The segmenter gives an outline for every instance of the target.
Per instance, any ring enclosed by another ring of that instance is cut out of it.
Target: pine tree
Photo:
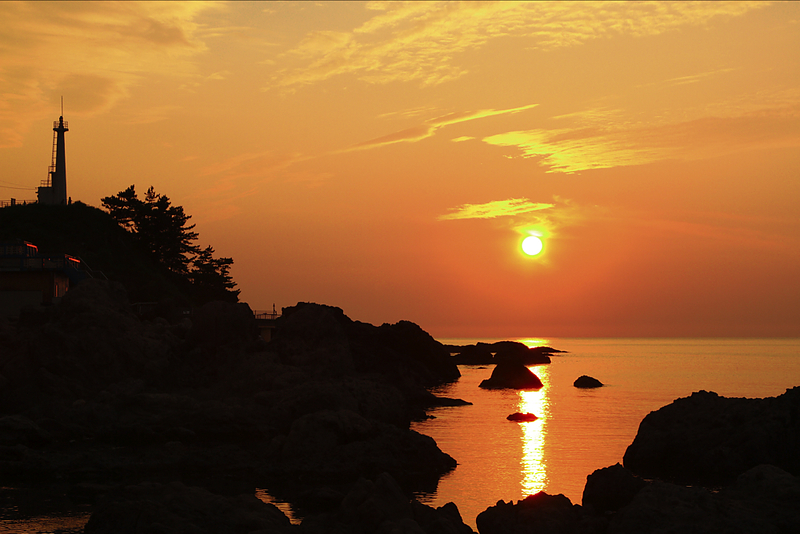
[[[201,248],[193,243],[198,239],[198,233],[193,231],[195,225],[187,225],[191,216],[186,214],[181,206],[173,206],[168,196],[156,193],[152,185],[147,191],[143,200],[139,199],[133,185],[116,195],[103,198],[102,205],[119,225],[131,232],[141,247],[148,251],[154,261],[171,273],[180,277],[190,283],[198,300],[206,301],[211,299],[237,301],[239,293],[230,275],[230,268],[233,263],[232,258],[213,258],[213,247]]]

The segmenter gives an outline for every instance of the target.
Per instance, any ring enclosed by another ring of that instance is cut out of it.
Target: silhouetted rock
[[[534,421],[538,419],[536,415],[532,413],[522,413],[516,412],[518,413],[511,414],[507,416],[507,420],[517,422],[525,422]]]
[[[460,373],[443,345],[434,339],[417,325],[407,321],[377,326],[354,321],[347,317],[340,308],[310,303],[300,303],[294,307],[284,308],[283,315],[278,322],[270,348],[280,355],[281,361],[289,365],[309,368],[319,373],[339,376],[353,372],[378,374],[386,378],[399,387],[428,387],[459,379]]]
[[[477,516],[476,523],[480,534],[587,534],[599,531],[594,520],[583,511],[579,505],[573,505],[569,499],[563,495],[549,495],[543,491],[519,501],[515,504],[498,501],[496,505],[488,508]]]
[[[628,504],[612,515],[608,530],[609,534],[643,534],[669,532],[756,534],[771,532],[800,532],[800,509],[797,505],[800,494],[800,479],[772,466],[758,466],[742,474],[734,485],[714,491],[702,487],[678,485],[660,481],[655,481],[643,487]]]
[[[85,527],[86,534],[134,534],[142,532],[201,534],[237,534],[249,532],[286,533],[295,531],[288,518],[275,506],[261,501],[252,495],[241,495],[234,497],[225,497],[211,493],[201,488],[185,486],[178,481],[168,484],[144,483],[128,487],[101,500]]]
[[[258,335],[258,331],[253,313],[248,304],[244,303],[234,303],[218,301],[213,301],[205,304],[194,312],[191,319],[192,325],[188,335],[189,342],[193,345],[205,344],[214,347],[234,342],[249,343],[255,340]]]
[[[630,503],[634,496],[646,485],[645,481],[632,474],[618,463],[613,466],[600,469],[595,471],[587,477],[587,481],[583,492],[582,505],[590,508],[599,513],[615,511]]]
[[[458,370],[443,347],[415,324],[406,322],[378,327],[352,321],[336,308],[306,304],[290,310],[277,329],[276,343],[268,344],[256,337],[252,313],[246,304],[209,303],[181,325],[156,314],[147,320],[132,312],[123,287],[115,283],[88,279],[70,290],[56,307],[26,317],[15,325],[0,324],[0,479],[27,483],[64,481],[67,495],[76,487],[137,484],[148,479],[186,481],[214,488],[220,480],[235,480],[245,488],[280,486],[291,500],[301,495],[345,494],[360,477],[373,477],[382,472],[390,473],[408,495],[434,487],[442,474],[456,467],[455,460],[440,450],[433,439],[409,430],[410,419],[434,403],[455,404],[458,400],[436,399],[424,387],[457,378]],[[121,503],[126,500],[143,510],[143,497],[124,492],[111,509],[127,509]],[[181,500],[159,489],[153,492],[171,502]],[[186,518],[202,510],[187,510],[174,516]],[[165,510],[164,521],[182,523]]]
[[[495,366],[490,378],[485,380],[480,383],[479,387],[487,389],[538,389],[543,387],[541,380],[523,364],[519,363],[503,363]]]
[[[452,357],[454,362],[459,365],[486,365],[494,363],[494,352],[489,344],[479,343],[476,345],[454,346],[449,346],[448,349],[457,354]]]
[[[598,388],[603,386],[603,383],[596,379],[587,375],[583,375],[576,379],[573,384],[577,388]]]
[[[655,477],[688,484],[727,484],[732,482],[743,472],[762,463],[772,464],[795,475],[800,473],[800,420],[800,387],[795,387],[778,397],[761,399],[725,398],[711,392],[702,391],[694,393],[689,397],[678,399],[645,417],[632,444],[627,449],[624,456],[624,466],[639,476],[647,478]]]
[[[453,345],[447,346],[448,351],[456,355],[451,358],[459,365],[487,365],[513,362],[528,365],[546,364],[551,362],[550,355],[561,351],[548,347],[539,347],[529,348],[524,343],[512,341],[501,341],[493,343],[487,343],[479,342],[474,345],[455,346]]]
[[[343,498],[338,508],[330,513],[308,517],[303,521],[302,530],[305,534],[325,534],[334,532],[360,534],[383,533],[470,534],[474,534],[471,528],[464,524],[456,505],[449,503],[436,509],[407,498],[395,480],[388,473],[380,473],[373,479],[361,478]]]
[[[407,487],[423,484],[426,479],[436,478],[456,467],[456,461],[437,447],[433,439],[410,430],[402,430],[394,426],[368,420],[353,412],[346,410],[323,410],[300,417],[292,423],[289,433],[280,443],[277,472],[321,483],[354,479],[360,477],[372,477],[385,470]]]
[[[727,399],[712,393],[700,392],[676,401],[646,417],[634,442],[626,453],[625,462],[641,462],[648,468],[646,481],[619,464],[596,471],[587,477],[582,506],[572,505],[566,497],[540,493],[513,504],[500,501],[476,517],[480,534],[517,533],[662,534],[675,532],[745,534],[800,532],[800,478],[774,465],[756,465],[738,472],[747,462],[759,458],[772,458],[790,465],[796,460],[796,429],[800,388],[793,388],[777,398],[757,399]],[[689,486],[657,479],[661,477],[684,480]],[[650,452],[658,462],[646,463]],[[711,464],[704,470],[703,461]]]
[[[52,439],[50,435],[38,425],[23,415],[11,415],[9,416],[0,417],[0,446],[6,446],[21,445],[29,447],[34,447],[43,445],[49,443]]]
[[[520,342],[504,341],[494,343],[493,346],[496,350],[494,357],[494,361],[498,364],[509,363],[520,363],[524,365],[533,365],[550,363],[551,361],[548,355],[539,348],[530,348],[526,345]]]

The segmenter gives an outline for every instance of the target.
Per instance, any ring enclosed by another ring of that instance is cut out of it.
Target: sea
[[[529,367],[544,383],[537,391],[481,390],[478,384],[491,375],[492,366],[460,366],[461,379],[433,390],[437,395],[468,400],[472,405],[432,409],[429,419],[412,424],[413,429],[434,438],[441,449],[455,458],[459,465],[441,479],[435,491],[415,495],[421,502],[436,507],[455,502],[465,522],[476,530],[476,515],[500,501],[515,502],[539,491],[566,495],[574,504],[580,504],[586,477],[595,470],[622,462],[624,452],[635,436],[640,422],[650,412],[701,389],[730,397],[775,397],[800,384],[800,339],[689,339],[531,338],[515,338],[529,346],[549,346],[566,352],[554,354],[551,363]],[[88,509],[56,510],[44,515],[26,514],[0,499],[0,533],[78,533],[90,516]],[[582,375],[590,375],[605,384],[602,388],[587,390],[574,388],[573,381]],[[292,506],[275,500],[263,488],[256,491],[256,496],[279,507],[291,516]],[[507,421],[507,415],[518,412],[536,414],[537,420],[523,423]],[[441,343],[459,345],[499,341],[495,339],[441,339]],[[0,497],[16,489],[0,487]]]
[[[465,523],[475,528],[476,515],[500,501],[515,502],[539,491],[567,496],[574,504],[580,504],[587,476],[596,470],[623,462],[623,454],[636,435],[640,422],[650,412],[702,389],[730,397],[771,397],[783,394],[789,387],[800,386],[800,339],[656,339],[518,338],[529,346],[547,346],[567,352],[552,355],[552,363],[528,367],[540,378],[544,386],[537,391],[487,390],[479,388],[480,381],[490,377],[493,366],[460,366],[460,380],[434,389],[436,395],[467,400],[473,405],[436,408],[429,413],[431,419],[413,424],[413,429],[434,438],[441,449],[455,458],[459,466],[441,479],[435,492],[418,494],[416,499],[435,508],[451,501],[456,503]],[[596,389],[575,389],[573,381],[584,374],[596,378],[605,385]],[[507,421],[507,416],[516,412],[536,414],[537,420],[524,423]],[[497,340],[447,339],[444,344],[463,345]]]

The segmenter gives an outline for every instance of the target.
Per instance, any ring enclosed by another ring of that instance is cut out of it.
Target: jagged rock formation
[[[728,399],[709,392],[698,392],[648,415],[642,423],[636,438],[625,454],[625,467],[619,464],[596,471],[588,476],[581,505],[574,504],[562,495],[535,494],[515,503],[501,501],[478,516],[477,523],[480,534],[588,533],[605,534],[651,534],[673,532],[748,534],[800,532],[800,479],[797,475],[796,437],[800,402],[800,388],[795,387],[779,397],[763,399]],[[779,466],[762,462],[775,461]]]
[[[490,365],[502,362],[513,361],[529,365],[547,364],[551,362],[550,355],[563,352],[546,346],[530,348],[520,342],[506,341],[491,343],[480,342],[472,345],[450,345],[446,347],[450,353],[454,354],[452,358],[454,362],[460,365]]]
[[[624,454],[624,465],[633,472],[648,479],[654,477],[686,484],[729,484],[745,471],[760,464],[772,464],[795,475],[800,475],[800,412],[800,387],[794,387],[779,397],[761,399],[727,398],[712,392],[701,391],[680,399],[647,415],[641,423],[636,437]]]
[[[459,378],[458,371],[443,347],[413,323],[374,326],[349,320],[340,309],[306,303],[290,309],[280,321],[271,344],[258,339],[253,316],[246,304],[212,302],[195,311],[191,319],[172,322],[158,316],[144,321],[132,312],[122,285],[89,279],[69,291],[59,305],[48,310],[25,313],[16,325],[4,323],[0,329],[0,383],[0,474],[5,482],[29,483],[57,479],[106,493],[108,488],[156,481],[174,481],[214,489],[215,481],[235,479],[242,492],[252,491],[256,483],[291,499],[320,494],[344,496],[359,479],[372,480],[386,472],[406,493],[433,488],[441,475],[457,464],[430,438],[409,430],[410,421],[438,401],[424,387]],[[306,511],[311,518],[317,511],[311,498]],[[338,500],[327,498],[326,506],[339,506]]]

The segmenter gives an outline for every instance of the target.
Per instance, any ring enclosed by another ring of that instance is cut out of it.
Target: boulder
[[[93,512],[84,530],[87,534],[133,534],[141,532],[208,534],[238,534],[243,532],[286,533],[295,530],[288,518],[275,506],[261,501],[251,494],[232,497],[219,496],[201,488],[184,486],[180,481],[167,484],[143,483],[125,488],[102,499]]]
[[[627,449],[624,456],[624,464],[627,469],[644,478],[659,478],[686,484],[717,485],[731,484],[743,472],[760,464],[772,464],[795,475],[800,474],[800,416],[800,387],[794,387],[779,397],[760,399],[732,398],[722,397],[712,392],[701,391],[680,399],[646,416],[641,423],[634,441]]]
[[[6,446],[23,445],[27,447],[37,447],[49,443],[52,439],[49,433],[44,430],[38,425],[28,418],[23,415],[11,415],[0,417],[0,446]]]
[[[550,358],[547,353],[540,348],[530,348],[522,342],[504,341],[494,343],[493,348],[495,349],[494,362],[498,364],[505,363],[520,363],[524,365],[531,365],[546,364],[551,362]]]
[[[451,358],[459,365],[487,365],[505,362],[514,362],[529,365],[547,364],[551,362],[550,355],[554,353],[563,352],[549,347],[541,347],[529,348],[524,343],[512,341],[501,341],[493,343],[478,342],[477,344],[460,346],[452,345],[447,346],[448,351],[456,355]]]
[[[531,413],[522,413],[516,412],[518,413],[511,414],[507,416],[507,420],[515,422],[528,422],[537,420],[539,418],[535,414]]]
[[[586,515],[579,505],[573,505],[569,499],[563,495],[549,495],[543,491],[519,501],[515,504],[498,501],[496,505],[488,508],[477,516],[476,523],[480,534],[586,534],[598,532],[590,517]]]
[[[796,532],[800,531],[800,509],[797,505],[800,494],[800,479],[772,466],[758,466],[743,473],[733,485],[725,488],[712,490],[703,487],[678,485],[655,480],[637,492],[631,502],[612,515],[608,530],[608,534],[642,534],[670,532],[749,534]]]
[[[524,365],[520,363],[502,363],[496,365],[489,379],[482,381],[478,387],[488,389],[540,389],[543,385],[540,379]]]
[[[582,498],[582,505],[592,509],[596,512],[601,513],[616,511],[630,503],[634,497],[647,483],[627,470],[618,463],[613,466],[599,469],[588,475]]]
[[[455,346],[448,347],[452,352],[456,353],[453,359],[458,365],[486,365],[494,363],[494,355],[489,344],[479,343],[477,345]]]
[[[301,417],[292,423],[289,433],[280,440],[279,454],[271,474],[285,477],[302,478],[308,483],[346,482],[355,480],[359,477],[373,477],[382,472],[388,472],[405,487],[418,487],[434,480],[457,466],[455,459],[440,450],[433,439],[414,431],[368,419],[348,410],[322,410]]]
[[[392,476],[387,473],[380,473],[373,479],[362,478],[355,483],[342,500],[338,508],[331,513],[307,517],[302,524],[302,531],[307,534],[325,534],[333,532],[364,534],[384,532],[431,534],[474,534],[471,528],[465,525],[455,504],[448,503],[441,507],[434,508],[409,499]]]
[[[258,330],[254,316],[248,304],[244,303],[234,303],[218,301],[212,301],[205,304],[193,313],[191,321],[191,328],[188,333],[188,339],[191,345],[204,344],[213,347],[235,342],[250,343],[258,337]]]
[[[598,380],[592,377],[586,375],[582,375],[574,381],[573,386],[577,388],[598,388],[603,386],[604,384]]]
[[[405,389],[429,387],[457,380],[461,375],[445,347],[417,325],[407,321],[376,326],[351,320],[340,308],[310,303],[299,303],[293,307],[284,308],[269,348],[279,354],[283,363],[310,369],[320,374],[339,376],[357,373],[381,376],[397,387]]]

